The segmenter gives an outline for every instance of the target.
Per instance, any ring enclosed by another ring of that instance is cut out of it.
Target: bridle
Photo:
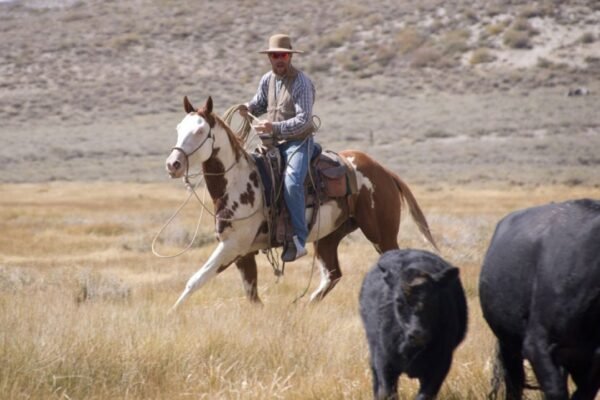
[[[212,149],[211,156],[214,151],[214,141],[215,143],[214,137],[212,134],[212,128],[209,124],[209,131],[207,135],[195,149],[189,153],[188,153],[181,147],[176,146],[171,148],[171,151],[179,151],[185,158],[186,166],[185,177],[186,182],[189,176],[189,164],[190,166],[189,158],[203,146],[209,138],[212,139]]]

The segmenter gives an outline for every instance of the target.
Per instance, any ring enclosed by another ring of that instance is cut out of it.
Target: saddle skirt
[[[317,212],[320,205],[332,199],[342,199],[345,211],[350,216],[354,213],[353,207],[352,196],[358,192],[357,180],[355,170],[345,158],[335,152],[327,150],[323,152],[320,144],[315,143],[308,173],[304,184],[305,198],[305,208],[313,210],[307,223],[309,232],[316,222]],[[266,213],[268,218],[270,245],[274,247],[281,246],[292,238],[293,230],[282,192],[284,166],[278,148],[270,146],[260,146],[252,154],[263,184]]]

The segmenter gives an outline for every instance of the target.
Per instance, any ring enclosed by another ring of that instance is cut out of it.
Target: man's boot
[[[287,242],[284,253],[282,255],[282,261],[287,262],[291,262],[307,254],[306,247],[302,246],[297,236],[293,236],[292,240]]]

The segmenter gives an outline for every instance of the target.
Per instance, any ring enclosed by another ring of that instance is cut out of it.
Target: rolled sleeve
[[[256,116],[266,113],[268,104],[268,88],[271,72],[264,74],[260,81],[257,92],[251,101],[247,105],[250,112]]]

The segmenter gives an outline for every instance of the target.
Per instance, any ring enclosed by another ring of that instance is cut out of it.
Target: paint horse
[[[208,98],[203,108],[195,109],[185,96],[184,105],[186,115],[177,126],[177,141],[166,161],[166,170],[172,178],[186,177],[190,171],[202,170],[208,191],[213,202],[218,243],[216,248],[205,263],[188,281],[185,288],[175,304],[173,310],[209,280],[235,262],[241,275],[246,295],[250,301],[260,303],[257,291],[257,268],[255,257],[258,251],[269,247],[268,227],[259,173],[250,155],[244,149],[240,140],[226,123],[214,113],[212,99]],[[309,296],[311,302],[323,299],[339,281],[342,275],[338,259],[337,248],[342,238],[358,228],[373,244],[379,253],[398,248],[397,242],[403,201],[407,202],[414,221],[426,239],[437,249],[424,215],[409,188],[399,177],[360,151],[347,150],[340,153],[355,170],[358,190],[351,202],[346,203],[345,199],[331,199],[320,205],[315,225],[309,233],[307,242],[314,242],[314,248],[321,272],[320,286]],[[307,212],[307,221],[311,220],[312,207]],[[353,209],[349,213],[347,204],[353,204]]]

